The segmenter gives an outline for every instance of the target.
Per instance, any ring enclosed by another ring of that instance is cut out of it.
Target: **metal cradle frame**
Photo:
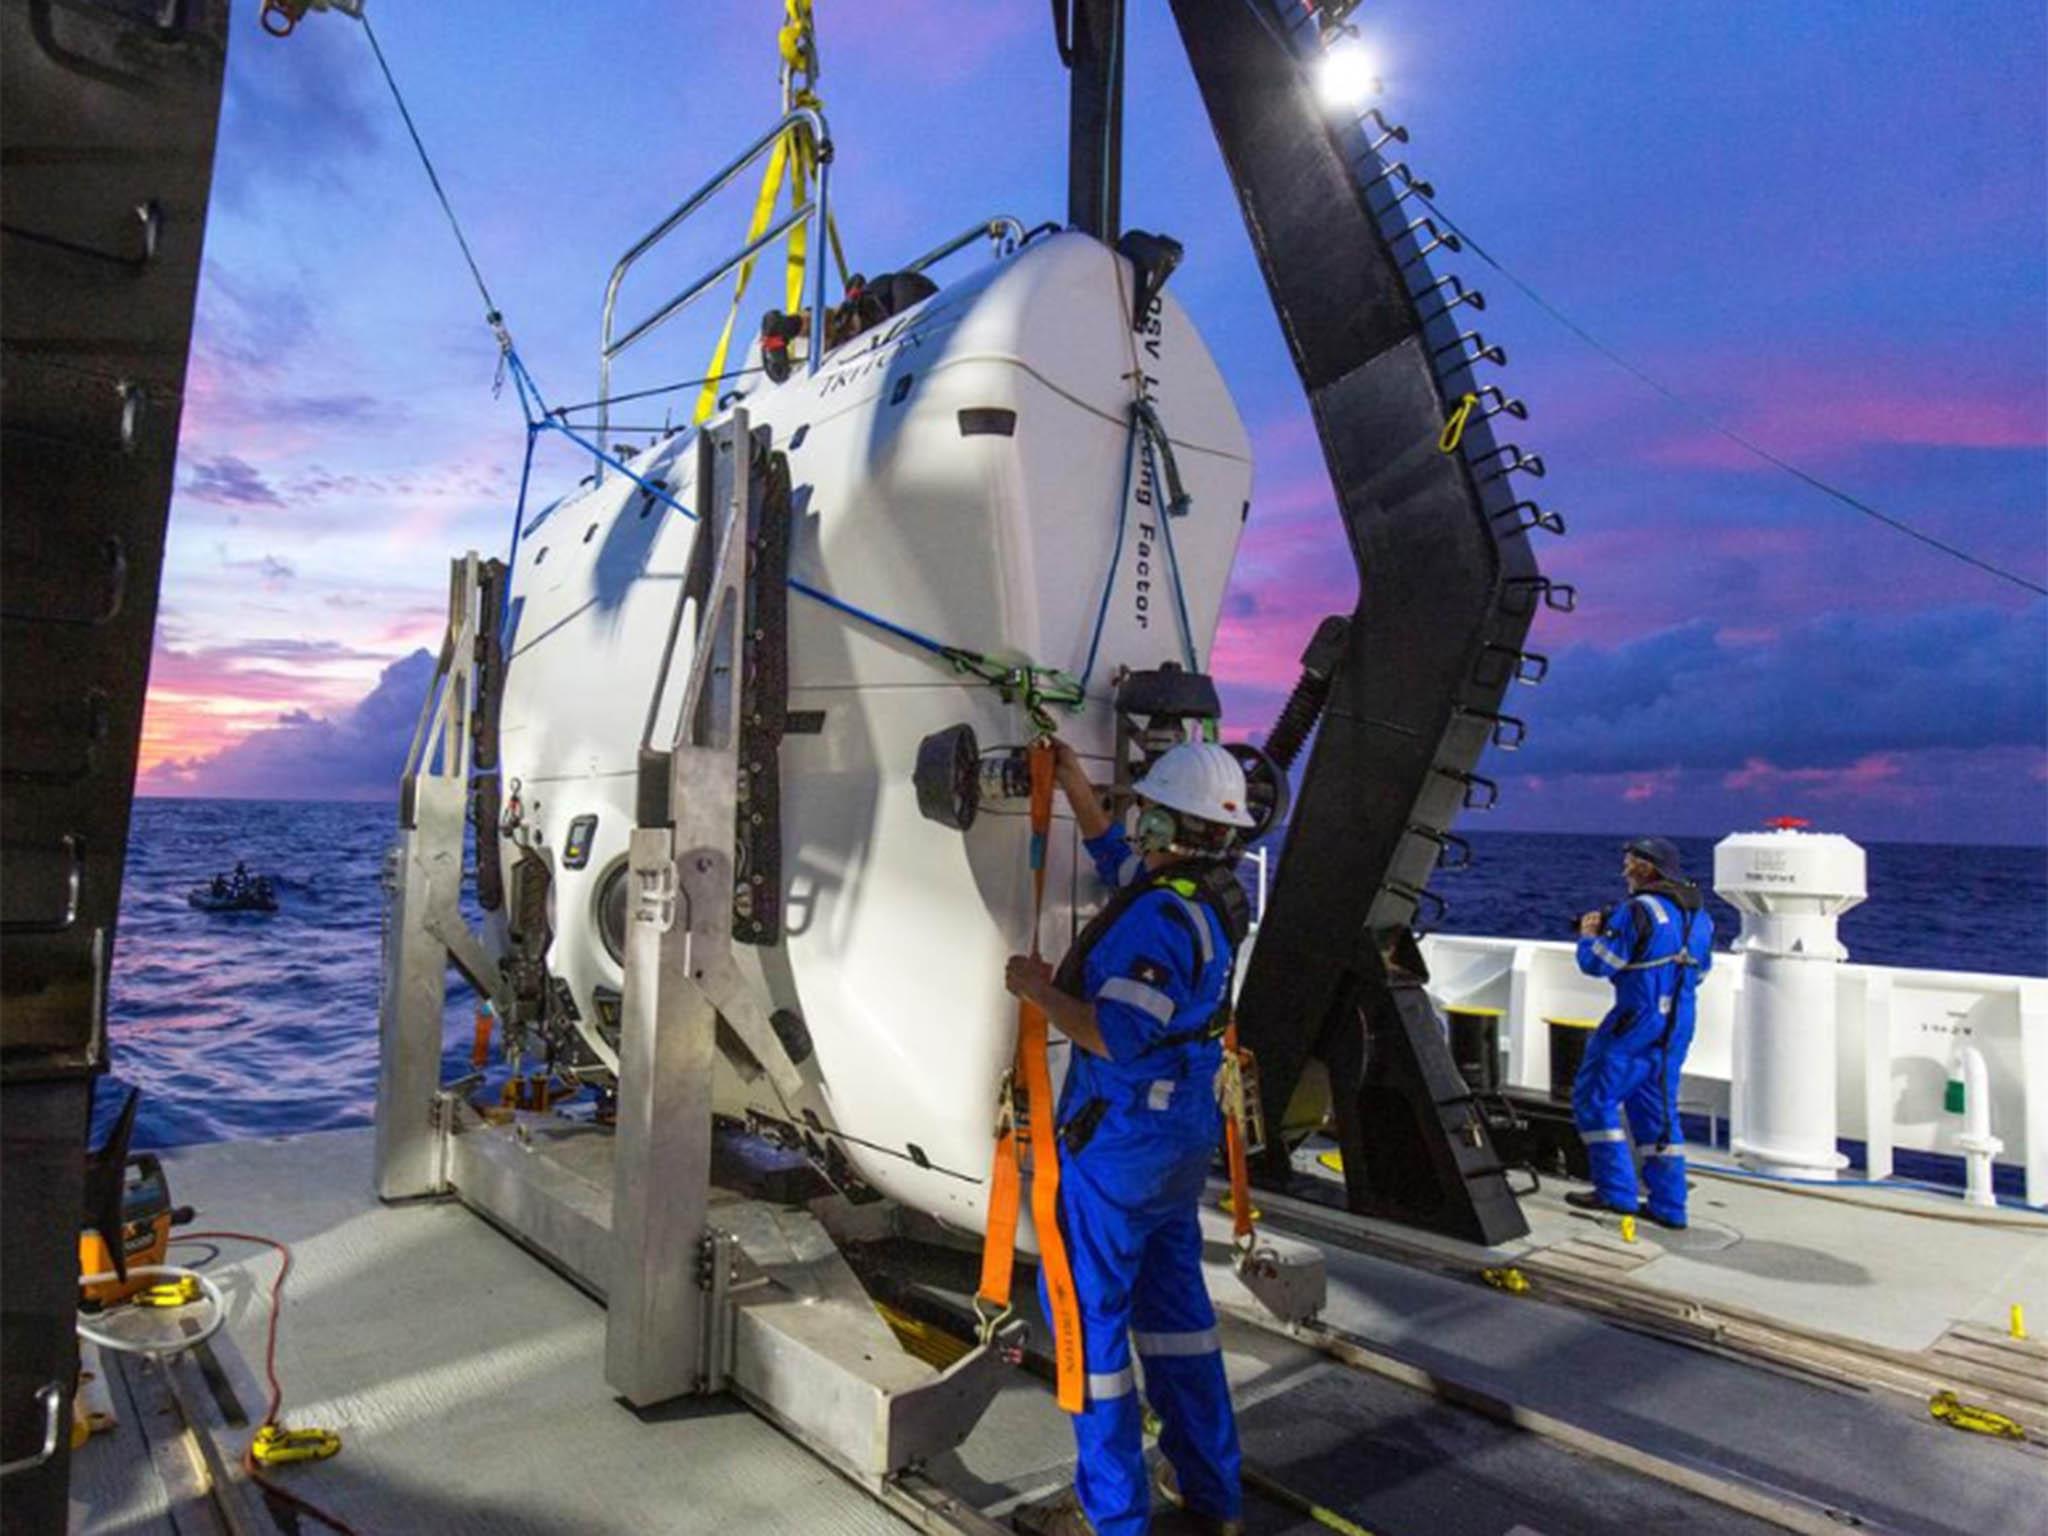
[[[942,1372],[904,1352],[840,1252],[821,1212],[750,1200],[712,1185],[713,1087],[719,1020],[729,1023],[786,1101],[805,1086],[734,959],[741,815],[740,750],[763,706],[755,690],[786,687],[776,668],[744,648],[780,622],[763,586],[781,584],[777,522],[790,511],[764,442],[739,411],[699,435],[699,525],[690,578],[682,583],[660,690],[686,623],[694,643],[672,738],[643,744],[640,810],[629,848],[633,899],[626,946],[615,1127],[538,1114],[489,1125],[440,1074],[445,973],[452,963],[488,996],[502,983],[457,906],[469,776],[482,573],[474,553],[454,563],[448,636],[406,768],[399,839],[389,878],[377,1126],[377,1190],[386,1199],[452,1194],[606,1302],[606,1380],[635,1408],[686,1395],[730,1390],[851,1476],[871,1486],[960,1443],[1008,1374],[999,1352],[982,1346]]]

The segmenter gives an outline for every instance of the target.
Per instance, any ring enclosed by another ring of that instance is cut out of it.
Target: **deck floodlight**
[[[1324,105],[1331,109],[1346,109],[1355,113],[1363,110],[1366,101],[1382,90],[1375,59],[1365,47],[1354,40],[1346,39],[1337,42],[1326,50],[1316,69],[1316,84],[1319,97]]]

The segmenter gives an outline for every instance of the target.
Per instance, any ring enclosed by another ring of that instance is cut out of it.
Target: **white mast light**
[[[1346,40],[1328,49],[1317,66],[1316,80],[1318,94],[1325,107],[1361,111],[1367,100],[1381,91],[1376,60],[1368,50],[1357,42]]]

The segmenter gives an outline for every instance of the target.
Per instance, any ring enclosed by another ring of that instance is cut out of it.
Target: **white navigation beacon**
[[[1790,824],[1774,824],[1773,830],[1729,835],[1715,849],[1714,887],[1743,917],[1733,950],[1746,958],[1746,979],[1736,1008],[1731,1079],[1731,1147],[1741,1162],[1757,1171],[1787,1177],[1833,1181],[1847,1161],[1837,1152],[1837,965],[1848,956],[1837,935],[1838,917],[1867,898],[1866,853],[1845,835],[1805,832]]]

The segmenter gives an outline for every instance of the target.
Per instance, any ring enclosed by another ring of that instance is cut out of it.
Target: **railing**
[[[1869,1178],[1890,1176],[1896,1152],[1961,1156],[1964,1121],[1945,1108],[1944,1087],[1964,1042],[1979,1048],[1989,1069],[1989,1100],[1994,1129],[2006,1145],[2000,1160],[2022,1168],[2026,1203],[2048,1210],[2048,978],[1847,963],[1837,966],[1836,1049],[1841,1068],[1837,1137],[1863,1142]],[[1600,1017],[1613,999],[1607,984],[1579,973],[1573,942],[1432,933],[1421,944],[1438,1004],[1500,1009],[1505,1085],[1543,1090],[1550,1080],[1549,1017]],[[1749,984],[1747,956],[1718,952],[1698,991],[1697,1031],[1685,1064],[1681,1109],[1717,1115],[1738,1138],[1743,1129],[1732,1083],[1743,1072],[1735,1042]]]
[[[1008,215],[999,215],[971,227],[908,264],[903,271],[920,272],[946,259],[980,238],[991,240],[994,255],[998,258],[1014,253],[1024,241],[1025,232],[1020,220]]]
[[[831,143],[825,119],[814,108],[800,107],[793,110],[673,210],[623,255],[611,273],[603,306],[597,434],[599,448],[608,452],[608,413],[612,359],[681,312],[720,281],[806,220],[811,224],[806,248],[814,265],[811,273],[809,370],[815,373],[823,350],[816,341],[824,335]],[[816,194],[708,273],[701,276],[614,341],[613,326],[619,290],[628,271],[646,253],[780,141],[786,132],[808,132],[815,153],[818,177]]]

